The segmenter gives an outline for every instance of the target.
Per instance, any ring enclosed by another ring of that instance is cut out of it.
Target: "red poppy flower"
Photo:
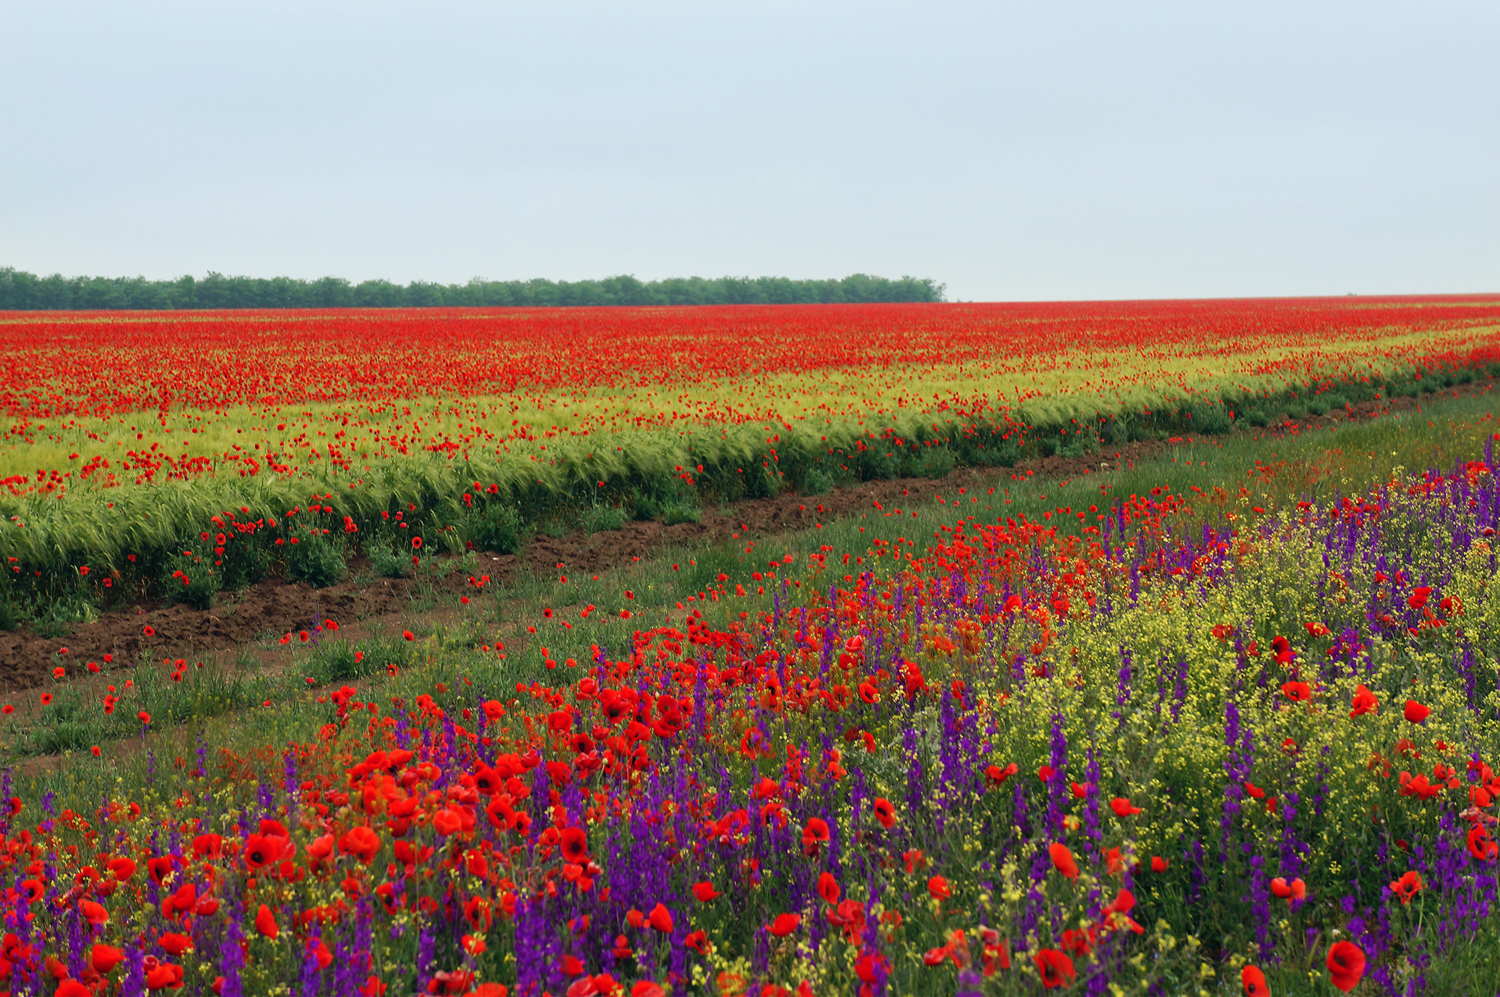
[[[1154,873],[1163,873],[1167,871],[1169,865],[1167,860],[1160,856],[1153,856],[1151,860],[1151,868]]]
[[[365,865],[370,865],[381,846],[381,841],[377,833],[367,826],[358,826],[339,838],[339,847],[343,852],[353,855]]]
[[[138,720],[144,725],[149,725],[151,722],[151,717],[149,713],[145,711],[138,712]]]
[[[1016,774],[1019,766],[1014,762],[1003,768],[997,765],[989,765],[986,770],[986,776],[992,786],[998,787],[1004,784],[1009,777]]]
[[[810,857],[818,854],[820,845],[830,840],[830,832],[827,823],[820,818],[811,818],[802,833],[802,842],[805,854]]]
[[[1359,684],[1356,690],[1351,703],[1352,708],[1349,714],[1350,719],[1377,711],[1378,701],[1372,692],[1365,685]]]
[[[588,856],[587,836],[584,830],[578,827],[570,827],[563,830],[561,834],[561,850],[564,857],[567,861],[576,864],[581,864],[587,860]]]
[[[896,820],[895,808],[891,802],[884,798],[877,797],[874,802],[873,807],[874,814],[884,828],[890,828]]]
[[[1306,893],[1305,883],[1300,877],[1288,882],[1284,877],[1277,877],[1271,881],[1270,886],[1272,894],[1280,899],[1286,899],[1295,898],[1299,900],[1305,899]]]
[[[1307,683],[1299,681],[1290,681],[1281,685],[1281,690],[1288,699],[1294,702],[1305,702],[1310,700],[1312,696],[1311,688]]]
[[[163,949],[170,955],[175,958],[194,947],[192,940],[189,936],[178,933],[166,933],[161,936],[159,941]]]
[[[1347,941],[1338,941],[1330,947],[1326,961],[1332,985],[1344,992],[1349,992],[1359,983],[1363,975],[1366,961],[1365,954],[1357,945]]]
[[[1070,985],[1076,975],[1073,961],[1060,951],[1053,949],[1043,949],[1034,956],[1034,962],[1045,989],[1061,988]]]
[[[1407,602],[1409,607],[1413,609],[1419,609],[1426,605],[1433,589],[1429,587],[1417,587],[1408,598]]]
[[[1142,808],[1135,807],[1128,798],[1113,798],[1110,802],[1110,807],[1117,817],[1122,818],[1143,812]]]
[[[777,916],[768,928],[771,935],[778,937],[784,937],[797,929],[801,919],[800,915],[795,913],[784,913]]]
[[[146,985],[149,990],[178,989],[182,984],[184,972],[181,966],[170,963],[159,963],[156,967],[147,970]]]
[[[663,904],[658,903],[647,916],[647,923],[655,930],[663,934],[671,934],[673,930],[673,918],[671,913]]]
[[[413,549],[418,550],[423,546],[423,539],[419,536],[413,536],[411,540],[411,545]]]
[[[441,835],[446,837],[458,832],[462,829],[463,821],[459,813],[450,808],[443,808],[435,813],[432,818],[432,827]]]
[[[403,635],[404,639],[408,641],[414,641],[414,635],[412,631],[408,630],[404,630]]]
[[[1049,854],[1056,870],[1069,879],[1076,879],[1079,871],[1071,851],[1064,845],[1060,843],[1053,843],[1049,845]]]
[[[1422,724],[1430,714],[1430,708],[1414,700],[1407,699],[1405,703],[1403,714],[1406,721],[1416,724]]]
[[[1419,873],[1413,870],[1405,873],[1397,880],[1390,883],[1390,890],[1400,898],[1403,905],[1407,905],[1410,901],[1425,885]]]
[[[107,910],[100,904],[91,900],[84,899],[79,902],[79,910],[87,921],[96,926],[100,926],[109,922],[109,915]]]
[[[841,887],[831,873],[824,871],[819,877],[817,888],[820,896],[829,904],[836,904],[841,896]]]
[[[1486,828],[1476,822],[1467,833],[1467,847],[1469,852],[1477,861],[1494,861],[1500,852],[1500,845],[1493,840]]]
[[[262,936],[274,941],[279,935],[279,927],[271,910],[266,904],[261,904],[255,919],[254,926],[257,932]]]
[[[951,888],[945,877],[938,875],[930,878],[928,882],[928,889],[931,896],[936,899],[941,900],[945,900],[951,898]]]
[[[716,889],[712,883],[705,881],[696,884],[693,888],[693,892],[695,897],[699,902],[706,903],[711,901],[722,895]]]
[[[1263,971],[1252,965],[1247,965],[1242,968],[1241,974],[1244,997],[1270,997],[1270,991],[1266,983]]]
[[[153,627],[149,625],[144,625],[142,632],[144,636],[149,637],[155,636],[156,632]]]
[[[76,979],[67,979],[60,982],[53,997],[93,997],[93,991]]]

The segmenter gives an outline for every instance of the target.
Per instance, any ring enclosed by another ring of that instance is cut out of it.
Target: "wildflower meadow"
[[[74,997],[121,994],[825,997],[846,994],[1487,994],[1499,989],[1500,593],[1493,593],[1500,518],[1491,381],[1500,368],[1496,299],[1344,299],[1321,301],[992,306],[917,305],[493,312],[38,315],[0,318],[10,435],[0,457],[5,626],[64,620],[49,684],[4,692],[0,800],[0,993]],[[66,646],[102,616],[185,602],[206,622],[249,586],[295,583],[303,598],[350,578],[364,586],[409,576],[428,600],[375,620],[318,615],[227,656],[186,656],[142,623],[137,654],[81,659]],[[819,497],[863,481],[911,478],[911,493],[783,532],[701,539],[603,569],[489,579],[485,566],[548,535],[604,533],[634,519],[693,521],[789,493],[820,514]]]

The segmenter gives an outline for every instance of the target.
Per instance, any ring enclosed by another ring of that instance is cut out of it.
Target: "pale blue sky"
[[[538,277],[909,274],[947,281],[950,297],[971,300],[1500,291],[1500,3],[1490,2],[1245,3],[662,3],[22,3],[0,0],[0,264],[44,273],[169,276],[213,270],[240,275],[452,280]]]

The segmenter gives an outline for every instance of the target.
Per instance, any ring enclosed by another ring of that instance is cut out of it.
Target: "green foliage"
[[[523,520],[519,508],[510,502],[491,501],[470,519],[468,529],[469,537],[475,549],[493,551],[504,554],[518,554],[523,548],[529,536],[530,528]]]
[[[365,642],[355,647],[344,641],[321,641],[300,669],[305,677],[314,679],[318,684],[335,683],[370,676],[384,671],[390,658],[375,647],[373,642]]]
[[[288,537],[284,547],[287,569],[286,573],[289,580],[306,582],[316,588],[326,587],[342,581],[347,575],[344,552],[340,543],[331,539],[329,531],[314,527]]]
[[[253,535],[236,535],[232,533],[227,535],[219,572],[223,589],[234,591],[243,589],[267,577],[273,567],[268,542]]]
[[[176,603],[180,602],[201,610],[209,609],[221,585],[221,576],[217,573],[211,560],[207,560],[200,552],[202,546],[185,542],[167,559],[171,571],[162,583],[167,601]]]
[[[629,517],[623,507],[598,504],[583,506],[579,515],[580,525],[585,532],[591,534],[596,532],[617,530],[621,528]]]

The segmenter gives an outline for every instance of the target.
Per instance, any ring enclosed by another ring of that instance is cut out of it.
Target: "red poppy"
[[[125,959],[125,953],[122,949],[100,943],[93,946],[90,955],[90,963],[94,970],[101,974],[108,974],[119,963]]]
[[[819,877],[817,888],[820,896],[829,904],[836,904],[841,896],[841,887],[831,873],[824,871]]]
[[[257,932],[262,936],[274,941],[279,935],[279,927],[271,910],[266,904],[261,904],[255,919],[254,926]]]
[[[951,898],[951,888],[945,877],[938,875],[930,878],[928,882],[928,889],[931,896],[936,899],[941,900],[945,900]]]
[[[1413,609],[1419,609],[1426,605],[1432,591],[1431,587],[1417,587],[1408,598],[1407,602],[1409,607]]]
[[[162,947],[170,955],[175,958],[194,947],[192,940],[189,936],[178,933],[166,933],[161,936],[159,940]]]
[[[1071,851],[1064,845],[1060,843],[1053,843],[1049,845],[1049,854],[1056,870],[1069,879],[1076,879],[1079,871]]]
[[[706,903],[711,901],[722,895],[716,889],[712,883],[705,881],[696,884],[693,888],[693,892],[695,897],[699,902]]]
[[[802,833],[802,842],[805,854],[810,857],[818,854],[820,845],[830,840],[830,832],[827,823],[820,818],[811,818]]]
[[[1034,956],[1034,962],[1045,989],[1059,988],[1070,985],[1077,974],[1072,960],[1060,951],[1053,949],[1043,949]]]
[[[1143,812],[1142,808],[1135,807],[1128,798],[1113,798],[1110,802],[1110,807],[1117,817],[1122,818]]]
[[[1389,883],[1391,891],[1399,897],[1403,905],[1407,905],[1410,901],[1425,885],[1419,873],[1413,870],[1405,873],[1397,880]]]
[[[1244,997],[1270,997],[1270,991],[1267,985],[1263,972],[1253,965],[1247,965],[1242,968],[1241,974]]]
[[[1004,784],[1009,777],[1016,774],[1019,766],[1013,762],[1003,768],[997,765],[989,765],[986,770],[986,776],[992,786],[998,787]]]
[[[1360,982],[1363,975],[1366,961],[1365,954],[1357,945],[1347,941],[1338,941],[1330,947],[1326,961],[1332,985],[1345,993],[1351,990]]]
[[[93,997],[93,992],[85,985],[75,979],[64,979],[58,985],[53,997]]]
[[[419,550],[423,544],[422,538],[419,536],[413,536],[411,540],[411,545],[413,549]]]
[[[358,826],[342,836],[339,840],[339,847],[343,852],[353,855],[365,865],[370,865],[381,846],[381,841],[378,835],[368,826]]]
[[[160,963],[155,967],[147,970],[146,985],[149,990],[176,989],[181,987],[183,980],[184,972],[181,966],[170,963]]]
[[[408,630],[404,630],[403,635],[404,639],[408,641],[414,641],[414,635],[412,631]]]
[[[1288,699],[1294,702],[1305,702],[1310,700],[1312,696],[1310,687],[1306,682],[1296,681],[1288,681],[1281,686],[1281,690]]]
[[[1300,900],[1305,899],[1306,893],[1305,882],[1300,878],[1296,878],[1289,882],[1284,877],[1277,877],[1271,881],[1270,886],[1273,895],[1280,899],[1287,899],[1294,898]]]
[[[890,828],[896,820],[895,808],[891,802],[884,798],[877,797],[874,802],[873,807],[874,814],[884,828]]]
[[[1486,828],[1476,822],[1467,833],[1467,847],[1469,852],[1477,861],[1494,861],[1500,852],[1500,847],[1491,837]]]
[[[671,913],[663,904],[658,903],[647,916],[647,923],[655,930],[664,934],[670,934],[673,930],[673,918]]]
[[[1403,714],[1407,721],[1416,724],[1422,724],[1430,714],[1430,708],[1414,700],[1407,699],[1405,703]]]
[[[800,923],[801,918],[799,914],[793,913],[782,913],[775,918],[768,928],[771,935],[778,937],[783,937],[795,931]]]
[[[451,808],[443,808],[435,813],[432,818],[432,826],[440,835],[447,837],[462,830],[463,820],[460,814]]]
[[[1359,684],[1356,690],[1351,703],[1352,708],[1349,714],[1350,719],[1377,711],[1378,701],[1372,692],[1365,685]]]
[[[588,849],[586,833],[580,827],[570,827],[562,830],[560,846],[563,856],[569,862],[580,865],[588,859]]]
[[[155,636],[156,632],[153,627],[149,625],[145,625],[142,632],[144,636],[149,637]]]
[[[1163,873],[1167,871],[1169,865],[1167,860],[1160,856],[1153,856],[1151,860],[1151,868],[1154,873]]]

